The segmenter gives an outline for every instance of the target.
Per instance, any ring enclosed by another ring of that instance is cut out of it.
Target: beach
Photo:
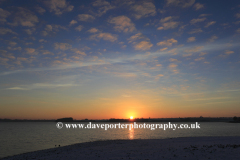
[[[240,159],[240,136],[235,137],[185,137],[181,138],[159,139],[149,139],[127,140],[114,140],[100,141],[90,142],[75,144],[67,146],[59,147],[58,145],[54,148],[32,152],[22,154],[9,157],[1,158],[4,160],[27,159],[51,160],[68,159],[86,159],[90,160],[99,159],[105,160],[106,159],[120,159],[118,160],[127,159],[153,160],[156,159],[187,159],[216,159],[220,160],[229,159],[234,160]]]

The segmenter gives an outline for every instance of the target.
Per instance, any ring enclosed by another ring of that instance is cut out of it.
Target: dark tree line
[[[235,121],[240,121],[240,117],[238,117],[234,116],[233,119]]]

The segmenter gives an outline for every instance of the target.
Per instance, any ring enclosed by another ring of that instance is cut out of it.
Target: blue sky
[[[175,0],[155,1],[114,0],[110,1],[99,0],[88,1],[52,0],[32,1],[0,0],[0,102],[0,118],[16,118],[45,119],[69,116],[79,119],[86,118],[101,119],[105,118],[152,117],[231,116],[240,116],[239,106],[240,80],[239,72],[240,62],[239,50],[240,20],[240,1]]]

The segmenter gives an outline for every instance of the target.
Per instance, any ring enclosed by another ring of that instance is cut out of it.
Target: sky
[[[193,117],[227,117],[240,116],[240,33],[240,1],[236,0],[227,1],[223,0],[154,0],[81,0],[27,0],[23,1],[15,0],[0,0],[0,118],[21,119],[53,119],[67,117],[72,117],[76,119],[94,119],[127,118],[131,116],[135,118],[160,118]]]

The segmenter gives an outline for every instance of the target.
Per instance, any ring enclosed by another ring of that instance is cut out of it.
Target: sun
[[[130,119],[133,119],[133,116],[130,116]]]

